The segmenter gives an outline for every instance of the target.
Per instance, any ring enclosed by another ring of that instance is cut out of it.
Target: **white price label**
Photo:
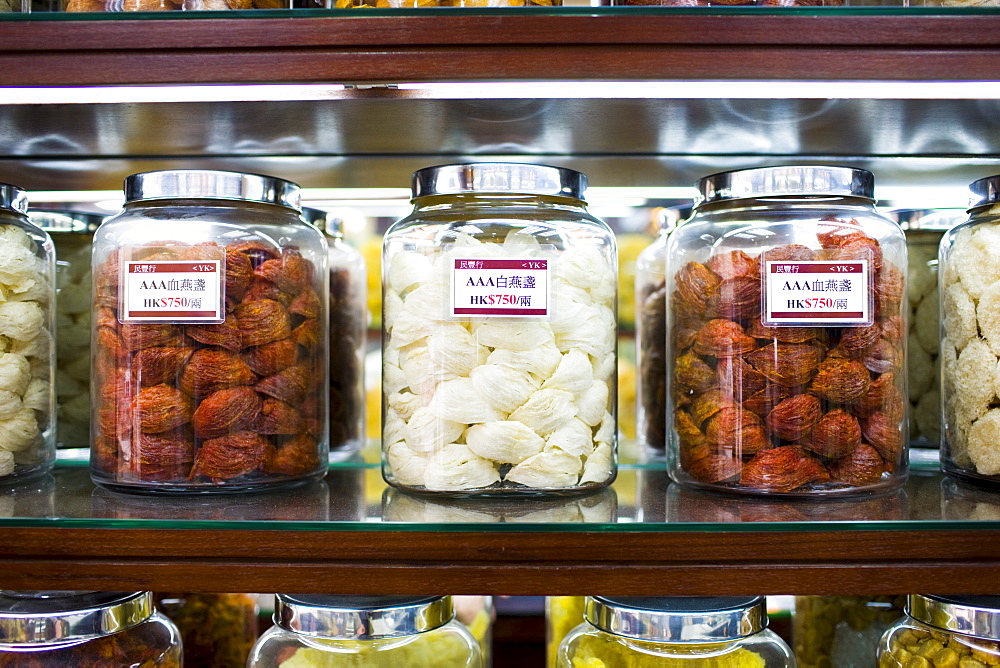
[[[764,325],[796,325],[819,326],[865,325],[873,323],[871,277],[868,259],[843,261],[765,261],[765,304]]]
[[[552,260],[532,258],[509,258],[471,259],[454,259],[451,269],[451,317],[481,316],[524,317],[548,317],[549,273]]]
[[[220,322],[224,320],[222,286],[222,264],[219,260],[175,261],[124,261],[122,267],[121,322]]]

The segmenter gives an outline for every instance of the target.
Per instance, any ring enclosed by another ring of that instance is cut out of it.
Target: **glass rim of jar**
[[[343,218],[330,212],[312,207],[303,206],[301,210],[301,217],[308,223],[322,232],[329,236],[339,238],[343,237]]]
[[[29,209],[27,215],[33,224],[50,234],[62,235],[69,234],[93,234],[108,217],[104,215],[67,209]]]
[[[830,165],[785,165],[733,170],[715,173],[699,179],[696,184],[697,194],[694,201],[695,208],[706,203],[742,199],[797,196],[803,197],[838,196],[863,198],[874,202],[874,175],[867,170],[854,167]]]
[[[125,204],[145,201],[171,199],[201,199],[255,202],[279,206],[301,214],[301,191],[298,185],[290,181],[277,177],[252,173],[217,170],[185,169],[171,169],[137,173],[127,176],[124,182]]]
[[[472,162],[439,165],[419,169],[413,173],[411,186],[412,200],[433,196],[470,194],[521,195],[551,196],[585,201],[583,194],[588,185],[587,177],[582,173],[568,168],[528,163],[502,162]]]
[[[985,640],[1000,641],[1000,595],[972,596],[951,596],[912,594],[907,597],[906,613],[909,617],[935,628]]]
[[[296,634],[327,639],[371,640],[394,638],[414,635],[442,627],[456,617],[451,596],[398,597],[392,596],[341,596],[277,594],[273,619],[275,624],[281,628]]]
[[[83,641],[106,636],[132,628],[148,620],[155,612],[151,592],[71,592],[41,592],[35,597],[12,596],[0,590],[0,645],[15,645],[19,646]],[[59,596],[47,595],[52,593],[64,595]]]
[[[764,630],[768,624],[765,597],[613,597],[587,596],[584,615],[587,622],[600,630],[620,636],[643,641],[678,643],[701,643],[739,640]]]
[[[28,210],[28,197],[26,191],[16,186],[6,183],[0,183],[0,209],[4,209],[19,214],[26,215]]]

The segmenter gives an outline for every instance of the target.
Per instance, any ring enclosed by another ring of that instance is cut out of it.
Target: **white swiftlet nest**
[[[469,375],[479,396],[496,408],[508,414],[525,402],[540,387],[529,373],[516,368],[495,364],[485,364],[476,367]]]
[[[510,419],[519,421],[527,425],[540,435],[545,436],[551,433],[570,420],[576,415],[576,410],[571,393],[556,389],[545,389],[534,392],[527,402],[511,413]]]
[[[546,442],[525,424],[515,421],[498,421],[474,425],[468,428],[465,433],[465,440],[469,448],[478,455],[486,459],[501,463],[517,464],[542,451]]]

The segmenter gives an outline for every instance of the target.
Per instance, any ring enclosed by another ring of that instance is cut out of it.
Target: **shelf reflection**
[[[969,487],[929,470],[913,470],[904,488],[888,495],[826,501],[744,497],[691,490],[670,483],[665,471],[657,465],[624,466],[612,488],[586,496],[492,499],[441,499],[406,494],[385,486],[378,468],[361,461],[333,466],[325,480],[276,492],[236,495],[160,496],[123,494],[94,487],[86,467],[65,462],[58,464],[52,475],[18,486],[0,487],[0,526],[88,526],[112,528],[164,527],[168,528],[317,529],[367,531],[390,530],[459,530],[510,531],[512,524],[553,531],[746,531],[749,525],[761,530],[862,530],[939,528],[1000,530],[1000,493]]]

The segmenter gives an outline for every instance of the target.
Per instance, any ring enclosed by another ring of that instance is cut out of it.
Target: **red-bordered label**
[[[872,297],[870,265],[869,260],[850,260],[841,262],[825,261],[766,261],[763,290],[765,303],[763,324],[768,326],[783,325],[840,326],[845,325],[864,325],[872,323]]]
[[[548,309],[551,260],[534,258],[463,258],[453,260],[451,271],[451,313],[452,317],[473,316],[528,317],[545,317],[549,315]]]
[[[121,269],[121,321],[188,322],[220,322],[224,320],[223,302],[224,266],[220,260],[177,261],[160,260],[156,261],[123,261]]]

